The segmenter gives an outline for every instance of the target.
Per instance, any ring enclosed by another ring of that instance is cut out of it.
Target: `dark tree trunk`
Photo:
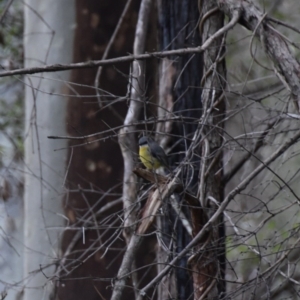
[[[67,179],[67,185],[70,190],[65,201],[65,208],[70,226],[85,227],[85,243],[83,243],[83,235],[76,231],[66,231],[63,240],[63,252],[69,252],[60,275],[59,299],[109,299],[111,295],[111,283],[110,278],[116,277],[125,247],[125,242],[122,238],[122,230],[117,228],[122,224],[115,215],[122,210],[122,202],[99,215],[95,215],[96,211],[119,198],[122,191],[123,161],[115,132],[111,131],[86,141],[70,141],[69,159],[70,163]],[[123,124],[123,119],[127,111],[126,101],[120,102],[100,110],[95,91],[93,87],[97,69],[91,69],[73,70],[72,81],[83,86],[73,86],[69,93],[73,95],[72,88],[76,90],[80,97],[69,97],[67,124],[70,136],[80,136],[98,132],[103,132],[110,128],[115,128]],[[77,16],[77,24],[74,48],[74,62],[100,59],[110,39],[121,14],[127,1],[112,1],[78,0],[76,4]],[[133,1],[110,53],[108,57],[118,57],[132,51],[133,40],[139,1]],[[129,64],[118,65],[116,70],[113,66],[104,67],[101,78],[99,87],[118,96],[126,94],[128,80],[120,73],[128,74]],[[114,98],[103,96],[103,107],[112,102]],[[126,290],[124,298],[131,299],[134,294],[132,290]],[[86,142],[94,142],[81,146],[75,146]],[[121,238],[113,240],[119,233]],[[98,280],[105,277],[109,280]],[[84,222],[89,219],[89,223]]]
[[[166,123],[163,128],[160,123],[157,128],[158,139],[160,132],[166,132],[171,135],[163,143],[172,146],[171,164],[175,167],[179,163],[187,156],[185,154],[191,143],[193,135],[197,128],[197,122],[192,122],[200,118],[202,105],[201,100],[201,95],[202,91],[199,84],[202,76],[202,56],[197,54],[187,56],[166,58],[161,61],[160,66],[160,90],[159,107],[165,108],[180,117],[180,121],[169,124],[168,117],[164,110],[159,110],[160,117],[165,115]],[[159,50],[168,50],[182,48],[189,46],[196,46],[201,44],[197,23],[199,20],[199,13],[196,1],[186,0],[158,0],[158,7],[159,29]],[[165,245],[172,245],[170,250],[173,255],[167,254],[163,247],[159,247],[158,260],[162,263],[166,263],[175,255],[181,251],[189,242],[191,238],[182,224],[178,219],[178,215],[175,213],[170,204],[166,204],[163,208],[164,215],[159,218],[158,225],[162,234],[162,240]],[[172,271],[172,275],[164,279],[160,286],[158,299],[171,299],[172,296],[178,299],[189,299],[193,293],[193,289],[191,273],[187,269],[187,256],[179,261],[176,269]],[[199,159],[194,154],[190,162],[191,164],[184,167],[181,179],[186,183],[186,187],[195,192],[199,168]],[[176,201],[182,203],[181,195],[175,195]],[[187,217],[190,214],[187,208],[182,210]]]
[[[214,41],[207,51],[205,51],[203,57],[204,68],[203,77],[201,81],[203,88],[202,98],[203,108],[202,120],[205,124],[201,138],[202,142],[202,157],[204,157],[206,167],[204,179],[204,196],[201,204],[205,207],[209,217],[213,215],[218,206],[216,202],[221,203],[223,199],[224,188],[222,184],[223,171],[222,154],[222,141],[225,113],[225,107],[224,94],[226,86],[226,68],[224,56],[225,54],[225,34]],[[223,220],[223,214],[219,219],[212,227],[211,235],[206,242],[206,254],[200,260],[198,255],[192,259],[195,260],[197,257],[198,263],[194,271],[202,272],[204,266],[208,267],[207,286],[209,291],[207,297],[216,297],[221,298],[225,290],[225,228]],[[224,26],[224,14],[216,9],[217,5],[216,1],[202,0],[200,29],[203,41],[204,42],[212,35]],[[200,281],[198,286],[195,286],[195,279],[194,277],[195,299],[203,295],[203,282]],[[204,146],[207,141],[208,147]],[[213,280],[218,280],[214,283],[213,284]],[[201,194],[200,189],[198,194]],[[218,258],[217,264],[216,257]]]
[[[209,196],[221,203],[223,196],[223,189],[221,185],[222,171],[222,148],[221,132],[214,128],[217,124],[221,129],[225,110],[224,102],[222,98],[226,82],[225,62],[222,58],[224,51],[224,41],[222,37],[215,41],[203,57],[199,54],[180,57],[173,57],[161,60],[160,69],[160,92],[159,115],[167,117],[164,128],[160,123],[157,128],[158,135],[162,132],[167,132],[171,137],[162,139],[163,144],[172,146],[172,154],[171,158],[173,166],[185,160],[182,169],[181,178],[188,190],[197,195],[209,217],[217,209],[215,204],[208,200]],[[208,297],[216,297],[225,291],[224,276],[225,265],[224,226],[222,218],[213,226],[211,234],[204,238],[195,249],[187,264],[187,258],[181,259],[173,273],[161,285],[159,290],[160,300],[170,296],[179,299],[189,299],[193,293],[196,300],[204,295]],[[202,16],[217,5],[213,2],[202,1],[202,7],[197,7],[197,1],[186,0],[182,1],[158,0],[159,34],[160,50],[183,48],[191,45],[196,46],[201,44],[199,29],[199,23],[202,27],[201,32],[203,42],[223,25],[223,13],[214,13],[204,23],[200,23],[199,8]],[[165,245],[172,245],[171,252],[174,256],[185,247],[191,238],[168,203],[163,209],[164,215],[160,217],[158,224],[162,233],[162,237]],[[196,228],[201,228],[206,220],[205,213],[202,219],[192,217],[193,236],[197,234]],[[158,255],[161,263],[167,263],[172,257],[160,247]],[[180,122],[169,122],[165,109],[171,111],[180,118]],[[208,166],[212,166],[204,178],[203,186],[199,188],[202,167],[205,174]],[[192,155],[186,153],[192,143],[194,138]],[[184,215],[189,216],[189,209],[183,209]],[[180,195],[176,195],[176,201],[182,202]],[[214,69],[211,64],[220,59]],[[209,146],[209,153],[205,149],[206,141]],[[201,116],[204,126],[198,123]],[[196,219],[200,224],[193,224]],[[189,267],[193,272],[186,271]]]

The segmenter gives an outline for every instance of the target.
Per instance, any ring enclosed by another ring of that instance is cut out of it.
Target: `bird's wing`
[[[161,163],[167,167],[169,167],[168,159],[166,154],[162,147],[155,143],[149,143],[149,146],[151,154],[154,158],[158,159]]]

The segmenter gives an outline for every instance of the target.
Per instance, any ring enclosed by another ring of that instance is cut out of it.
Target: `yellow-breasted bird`
[[[168,158],[165,152],[162,147],[159,146],[158,143],[153,140],[149,137],[144,136],[139,139],[139,155],[140,159],[144,165],[147,169],[153,170],[157,169],[161,167],[165,167],[169,169],[170,170],[169,164],[168,162]]]

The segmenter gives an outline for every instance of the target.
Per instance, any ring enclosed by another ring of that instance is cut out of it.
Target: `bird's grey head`
[[[148,144],[149,140],[147,136],[144,136],[140,138],[139,141],[139,146],[143,146]]]

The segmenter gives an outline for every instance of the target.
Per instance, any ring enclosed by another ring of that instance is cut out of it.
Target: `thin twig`
[[[0,24],[2,24],[5,17],[8,11],[14,0],[9,0],[4,9],[0,17]]]
[[[136,55],[131,55],[109,59],[67,64],[57,64],[49,65],[41,67],[25,68],[2,72],[0,73],[0,77],[5,77],[15,75],[34,74],[36,73],[51,72],[69,70],[73,69],[92,68],[109,65],[122,63],[127,62],[131,62],[135,60],[147,60],[155,58],[161,58],[168,57],[176,55],[183,55],[197,53],[201,53],[207,49],[215,39],[216,39],[232,28],[237,22],[240,16],[240,11],[235,11],[232,18],[230,22],[214,34],[204,42],[202,46],[185,48],[175,50],[163,51],[154,52]]]
[[[283,21],[276,19],[272,17],[268,17],[267,19],[275,23],[283,26],[293,30],[298,33],[300,34],[300,32],[299,28],[298,28],[287,23]]]
[[[105,60],[106,59],[111,48],[120,29],[126,14],[127,14],[129,8],[132,1],[133,0],[127,0],[127,2],[119,19],[116,27],[114,31],[104,52],[101,60]],[[97,97],[100,108],[102,108],[102,104],[101,97],[104,96],[100,94],[99,85],[99,81],[101,77],[102,71],[102,66],[99,66],[97,73],[95,78],[94,85],[96,92]]]
[[[242,167],[253,155],[256,151],[264,145],[264,140],[267,135],[268,135],[270,131],[273,127],[278,121],[277,119],[272,122],[269,123],[260,136],[261,137],[258,137],[256,142],[254,146],[252,151],[250,151],[233,167],[229,172],[225,174],[222,181],[223,181],[223,184],[226,184]]]
[[[210,231],[210,227],[217,221],[219,217],[223,212],[233,198],[248,186],[248,185],[259,173],[280,156],[300,139],[300,131],[279,148],[252,172],[232,190],[228,193],[226,197],[217,210],[194,238],[168,265],[149,283],[142,289],[141,289],[140,293],[143,297],[146,293],[152,286],[156,284],[174,267],[178,260],[185,256],[192,248],[198,244],[199,240],[201,240],[206,233]]]

